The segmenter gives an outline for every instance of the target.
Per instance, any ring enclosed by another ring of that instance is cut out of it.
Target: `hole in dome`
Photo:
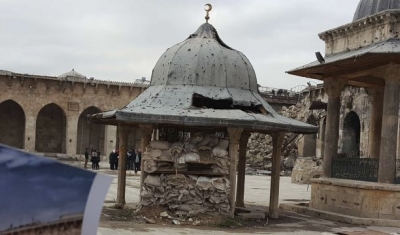
[[[214,99],[195,93],[194,93],[192,97],[192,106],[199,108],[208,109],[226,110],[239,109],[246,112],[259,114],[264,113],[261,111],[262,107],[261,105],[253,106],[255,105],[248,106],[234,105],[232,99]]]

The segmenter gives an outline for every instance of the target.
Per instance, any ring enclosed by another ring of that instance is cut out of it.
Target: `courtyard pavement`
[[[122,235],[126,234],[149,235],[157,235],[166,234],[170,235],[177,234],[215,234],[219,235],[232,234],[295,234],[299,235],[304,234],[308,234],[312,235],[317,234],[323,235],[340,234],[355,234],[359,235],[364,234],[385,234],[400,235],[400,228],[382,227],[363,227],[329,221],[293,213],[284,213],[289,222],[277,223],[260,228],[250,229],[223,229],[208,227],[187,227],[176,225],[129,224],[128,222],[100,223],[97,235]],[[259,207],[268,206],[269,200],[270,176],[254,176],[246,175],[245,190],[245,202],[246,206]],[[281,177],[280,184],[280,203],[287,202],[308,202],[310,198],[311,190],[307,185],[292,184],[290,177]],[[133,171],[127,171],[126,192],[126,202],[128,206],[134,206],[138,203],[139,195],[140,174],[135,175]],[[106,162],[101,163],[99,172],[110,175],[115,177],[111,185],[105,200],[105,206],[112,206],[116,198],[117,190],[117,171],[109,170]],[[82,165],[76,162],[70,164],[77,166]]]

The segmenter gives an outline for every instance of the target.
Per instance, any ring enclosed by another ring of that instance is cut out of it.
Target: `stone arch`
[[[91,124],[87,122],[86,118],[88,114],[92,114],[101,112],[101,110],[94,106],[92,106],[85,109],[80,115],[78,120],[77,133],[77,141],[76,154],[84,154],[86,148],[94,148],[103,153],[104,149],[105,133],[105,126],[97,124]]]
[[[344,119],[343,125],[342,140],[342,153],[346,155],[344,156],[351,157],[359,157],[360,153],[360,134],[361,128],[360,121],[359,117],[356,112],[352,111],[348,113]]]
[[[7,100],[0,103],[0,143],[12,146],[20,149],[24,148],[24,144],[25,124],[26,120],[25,113],[22,107],[16,102],[12,100]]]
[[[66,137],[66,116],[64,110],[58,105],[54,103],[51,103],[44,106],[39,112],[37,116],[36,123],[36,128],[35,149],[37,152],[50,153],[65,153],[66,151],[65,145]]]
[[[317,140],[317,134],[307,134],[309,135],[304,135],[303,146],[303,157],[312,157],[316,156]],[[311,114],[307,119],[306,123],[313,125],[318,126],[318,124],[317,120],[313,114]]]

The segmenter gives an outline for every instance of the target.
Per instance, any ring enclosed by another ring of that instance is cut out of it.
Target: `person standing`
[[[97,153],[95,149],[93,147],[91,150],[90,156],[91,154],[92,169],[93,170],[95,170],[96,166],[97,157]]]
[[[99,151],[97,151],[96,165],[95,166],[96,170],[99,170],[99,163],[101,159],[100,155],[101,157],[101,152]]]
[[[134,169],[136,175],[138,171],[140,171],[141,158],[141,154],[140,149],[136,152],[134,159],[134,166],[135,168]]]
[[[134,155],[134,150],[131,148],[127,153],[127,170],[133,170],[134,168],[133,169]]]
[[[85,158],[84,169],[87,169],[87,166],[89,158],[89,150],[90,149],[86,148],[85,152],[84,155],[85,153]]]
[[[115,152],[117,151],[113,150],[109,155],[109,159],[110,169],[113,170],[114,170],[115,166]]]

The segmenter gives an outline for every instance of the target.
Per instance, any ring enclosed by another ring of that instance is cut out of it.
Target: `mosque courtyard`
[[[320,234],[324,235],[337,234],[400,234],[400,228],[369,226],[360,226],[330,221],[303,215],[291,212],[281,212],[281,218],[274,220],[253,220],[242,225],[245,220],[241,220],[236,224],[232,224],[233,229],[220,223],[213,224],[207,217],[199,217],[185,218],[185,221],[181,220],[180,224],[174,224],[172,219],[161,219],[159,215],[160,211],[155,211],[152,213],[156,218],[148,217],[149,221],[157,221],[157,224],[151,224],[143,220],[143,215],[135,215],[134,211],[139,202],[140,180],[140,173],[136,174],[132,171],[127,171],[126,194],[126,200],[125,213],[120,216],[113,216],[110,212],[119,210],[113,208],[117,193],[117,171],[109,170],[107,162],[100,162],[100,173],[110,175],[115,177],[106,196],[97,235],[109,235],[114,234],[118,235],[129,234],[147,235],[170,234],[272,234]],[[269,202],[270,176],[260,175],[246,175],[245,194],[245,201],[246,207],[254,208],[261,211],[268,211],[266,208]],[[311,191],[311,187],[305,184],[293,184],[290,177],[281,177],[280,184],[280,192],[279,203],[307,203],[310,199]],[[65,162],[80,167],[84,166],[82,162]]]

